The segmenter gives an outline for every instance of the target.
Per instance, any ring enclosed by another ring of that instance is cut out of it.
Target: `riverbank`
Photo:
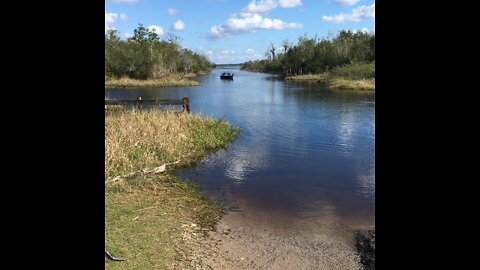
[[[190,166],[209,153],[223,148],[236,137],[238,130],[224,121],[204,118],[188,114],[156,111],[107,112],[105,120],[105,247],[113,256],[123,258],[127,261],[117,262],[106,259],[105,269],[172,269],[191,268],[191,265],[202,265],[208,270],[208,263],[202,261],[203,256],[196,256],[203,250],[203,244],[206,240],[203,234],[214,227],[223,214],[222,208],[202,196],[196,186],[181,179],[173,174],[175,170],[185,166]]]
[[[369,63],[356,63],[340,66],[335,68],[330,71],[319,74],[311,74],[292,76],[286,77],[285,80],[306,81],[313,81],[327,84],[330,89],[348,89],[352,90],[375,91],[375,62]]]
[[[375,91],[375,78],[367,79],[352,79],[343,77],[334,77],[327,73],[321,74],[312,74],[293,76],[289,76],[285,78],[285,80],[300,81],[313,81],[325,83],[327,84],[329,88],[334,89],[345,89],[358,90]]]
[[[328,269],[343,270],[362,270],[361,260],[351,243],[335,235],[313,233],[304,229],[292,230],[285,229],[284,224],[273,225],[268,223],[269,215],[260,217],[256,222],[252,222],[240,211],[231,211],[223,217],[217,226],[217,230],[208,233],[211,245],[205,247],[204,252],[212,269],[233,270],[265,269],[272,270],[297,269],[315,269],[324,270]]]
[[[166,87],[189,86],[198,86],[199,84],[198,82],[187,78],[195,76],[193,75],[189,75],[183,76],[179,75],[177,76],[171,76],[160,79],[137,80],[128,78],[112,79],[110,78],[105,80],[105,88],[116,88],[139,87],[144,87],[148,88],[157,87]]]

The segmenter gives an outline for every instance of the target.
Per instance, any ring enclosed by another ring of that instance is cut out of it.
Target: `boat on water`
[[[229,72],[223,72],[220,76],[221,79],[232,80],[233,80],[233,78],[234,74]]]

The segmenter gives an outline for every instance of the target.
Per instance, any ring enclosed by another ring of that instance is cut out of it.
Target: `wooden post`
[[[183,112],[191,113],[190,112],[189,103],[189,98],[187,97],[183,97],[182,102],[183,100],[183,105],[182,103],[183,108]]]

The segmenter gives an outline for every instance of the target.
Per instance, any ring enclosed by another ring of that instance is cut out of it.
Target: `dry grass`
[[[366,91],[375,91],[375,61],[370,63],[357,63],[340,66],[328,72],[317,74],[310,74],[286,77],[286,80],[307,81],[315,81],[325,83],[331,89],[361,90]]]
[[[202,255],[206,241],[202,234],[205,230],[212,229],[223,213],[221,208],[203,197],[195,186],[173,175],[168,167],[166,172],[159,174],[137,174],[119,181],[106,184],[105,205],[105,235],[106,247],[114,256],[126,258],[125,262],[115,262],[105,259],[105,269],[208,269],[208,264]],[[106,178],[157,166],[177,160],[181,160],[180,166],[191,164],[212,151],[226,146],[236,135],[237,129],[220,120],[207,119],[182,113],[152,111],[127,111],[106,115],[105,161]]]
[[[338,76],[332,76],[331,74],[323,73],[321,74],[311,74],[294,76],[290,76],[285,78],[286,80],[305,81],[315,81],[325,83],[332,89],[339,89],[358,90],[362,90],[375,91],[375,78],[371,79],[352,79],[342,78]]]
[[[375,79],[357,79],[359,80],[346,79],[334,78],[328,82],[330,87],[333,89],[347,89],[364,90],[368,90],[370,91],[375,90]]]
[[[181,113],[163,112],[155,110],[145,111],[138,111],[134,110],[121,113],[107,115],[105,121],[106,128],[105,151],[105,170],[106,178],[160,165],[178,160],[182,160],[181,164],[185,166],[190,165],[210,151],[223,147],[235,137],[236,130],[225,122],[221,120],[206,119],[199,116]]]
[[[310,80],[316,80],[325,81],[328,76],[328,74],[324,73],[320,74],[309,74],[293,76],[289,76],[284,79],[287,80],[293,80],[297,81]]]
[[[159,79],[141,80],[137,80],[128,78],[112,79],[105,81],[105,87],[109,88],[113,88],[120,87],[118,88],[127,87],[162,87],[185,86],[198,86],[199,84],[197,81],[186,79],[188,77],[192,77],[187,75],[180,79],[181,75],[175,76],[170,76]]]

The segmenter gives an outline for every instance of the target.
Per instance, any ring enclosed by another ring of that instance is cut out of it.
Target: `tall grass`
[[[107,115],[105,121],[106,136],[105,143],[105,165],[106,178],[127,173],[145,168],[158,166],[162,164],[180,160],[182,165],[189,165],[212,150],[226,146],[236,135],[236,129],[229,125],[224,121],[205,118],[195,115],[171,112],[163,112],[156,110],[142,111],[135,110]]]
[[[305,81],[316,81],[326,83],[330,89],[336,89],[368,90],[370,91],[375,90],[375,62],[370,63],[356,63],[338,67],[328,72],[317,74],[309,74],[285,77],[286,80]]]
[[[375,78],[375,63],[373,62],[371,63],[357,63],[346,65],[341,66],[334,69],[332,73],[333,77],[341,77],[347,79],[370,79]]]
[[[114,256],[126,258],[124,262],[105,261],[105,269],[208,269],[209,262],[203,254],[209,243],[203,235],[204,230],[212,229],[221,216],[223,211],[221,207],[204,198],[196,186],[181,179],[173,174],[169,169],[159,174],[136,174],[116,182],[105,182],[105,246]],[[156,110],[144,111],[133,110],[116,112],[105,116],[105,178],[126,174],[181,159],[180,166],[190,165],[212,151],[223,148],[236,136],[238,129],[221,120],[210,119],[184,113],[164,112]]]
[[[105,83],[105,87],[112,87],[112,88],[116,87],[120,88],[125,87],[163,87],[186,86],[197,86],[200,84],[196,81],[184,78],[180,78],[180,76],[169,76],[161,79],[137,80],[124,77],[119,79],[108,78],[106,77]]]

